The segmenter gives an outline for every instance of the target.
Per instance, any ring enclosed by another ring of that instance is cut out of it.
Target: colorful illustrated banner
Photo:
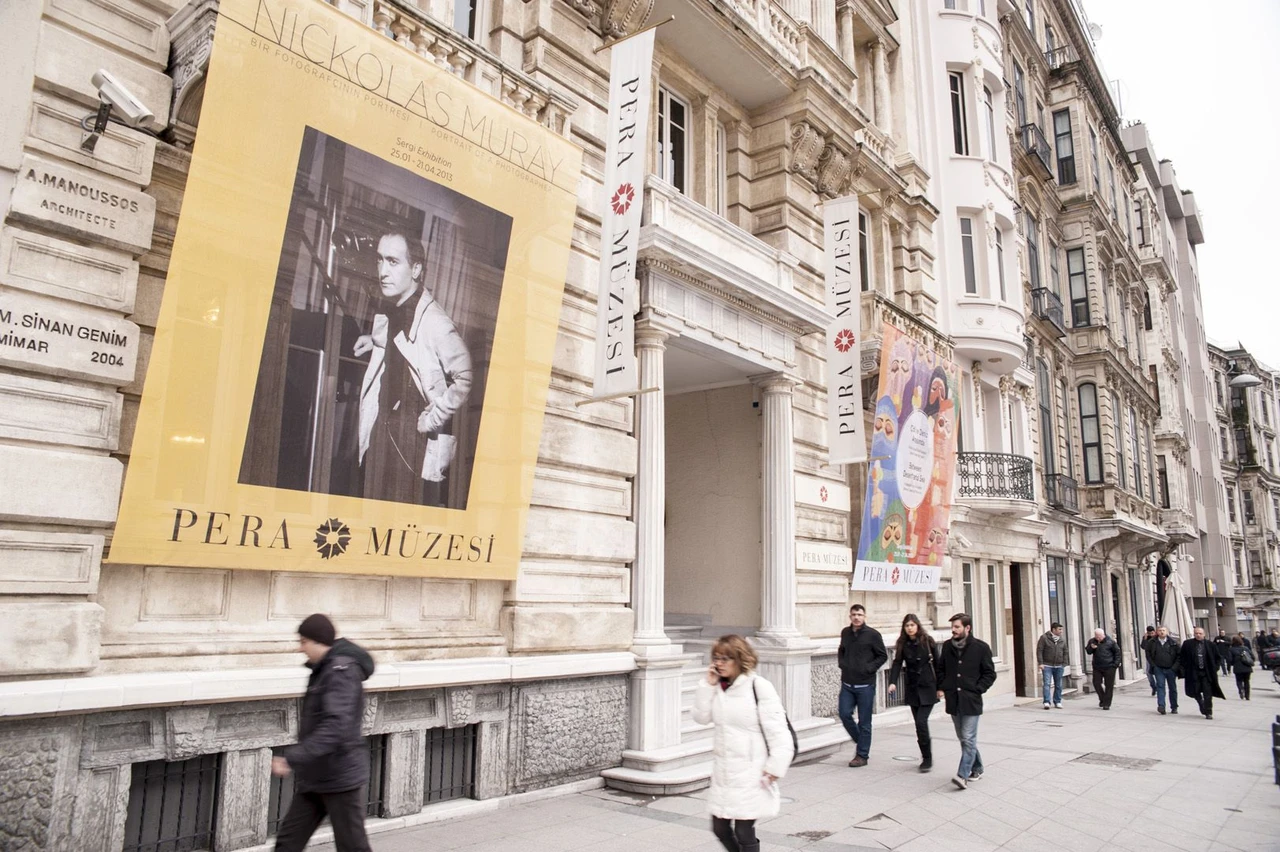
[[[883,330],[879,383],[870,448],[867,486],[858,551],[851,587],[857,590],[936,591],[942,562],[946,552],[956,456],[956,431],[955,402],[958,398],[959,373],[956,366],[886,323]]]
[[[401,46],[329,7],[309,0],[222,0],[199,127],[109,559],[121,563],[513,580],[517,575],[567,267],[581,152],[567,141]]]

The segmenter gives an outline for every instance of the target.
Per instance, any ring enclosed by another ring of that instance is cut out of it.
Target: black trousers
[[[931,760],[931,739],[928,721],[934,705],[930,704],[927,705],[911,705],[911,710],[915,724],[917,740],[922,758]]]
[[[725,848],[731,852],[739,852],[739,850],[758,850],[758,841],[754,828],[755,820],[731,820],[712,816],[712,828],[713,832]]]
[[[1212,688],[1207,682],[1207,677],[1198,677],[1197,681],[1195,698],[1199,706],[1201,713],[1206,716],[1211,716],[1213,712],[1213,693]]]
[[[275,848],[276,852],[301,852],[326,815],[329,817],[334,833],[334,842],[338,852],[372,852],[364,828],[365,804],[365,787],[334,793],[299,792],[295,794],[277,835]]]
[[[1109,708],[1112,702],[1117,668],[1102,669],[1095,667],[1093,671],[1092,682],[1099,699],[1100,707]]]
[[[1241,673],[1237,672],[1235,675],[1238,691],[1242,698],[1249,699],[1251,694],[1251,677],[1252,671]]]

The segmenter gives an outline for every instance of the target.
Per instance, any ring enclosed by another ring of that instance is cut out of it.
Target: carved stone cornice
[[[633,33],[642,26],[652,11],[654,0],[609,0],[604,9],[601,22],[605,35],[617,38]]]

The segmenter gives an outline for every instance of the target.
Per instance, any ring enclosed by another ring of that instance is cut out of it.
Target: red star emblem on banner
[[[618,215],[624,215],[634,201],[635,193],[634,188],[630,182],[620,185],[612,196],[610,203],[614,213]]]
[[[895,567],[892,572],[891,577],[891,584],[895,585],[899,582],[901,574],[899,567]]]
[[[852,332],[848,329],[841,329],[836,335],[834,343],[837,350],[841,353],[847,353],[854,345],[856,341]]]

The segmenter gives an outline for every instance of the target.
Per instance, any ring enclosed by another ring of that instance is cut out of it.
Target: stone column
[[[235,849],[264,843],[267,839],[267,814],[264,805],[269,799],[272,748],[265,748],[226,751],[222,757],[221,776],[215,824],[215,849]]]
[[[857,104],[857,71],[853,25],[853,12],[849,0],[840,0],[837,9],[837,49],[841,58],[849,68],[853,70],[855,77],[849,95],[851,101]]]
[[[641,389],[657,388],[655,392],[639,394],[635,401],[638,444],[635,511],[637,535],[637,549],[633,572],[632,599],[635,621],[633,644],[636,648],[670,645],[670,641],[664,632],[665,508],[665,403],[662,390],[665,343],[669,334],[650,325],[638,325],[634,333]]]
[[[1088,636],[1075,636],[1080,629],[1084,603],[1081,599],[1082,589],[1077,561],[1069,556],[1065,560],[1065,583],[1064,598],[1067,604],[1066,621],[1064,628],[1069,654],[1069,667],[1067,674],[1074,679],[1083,675],[1083,646]]]
[[[388,734],[384,758],[386,783],[383,793],[383,806],[385,817],[396,817],[418,813],[423,807],[425,779],[425,768],[426,730],[416,730]]]
[[[799,636],[795,623],[795,509],[792,393],[796,380],[781,374],[772,375],[755,380],[762,393],[762,443],[763,449],[762,480],[764,513],[763,546],[764,579],[760,634],[773,637]]]
[[[870,43],[873,73],[873,100],[875,125],[887,136],[892,136],[892,108],[887,66],[886,46],[882,40],[876,39]]]

